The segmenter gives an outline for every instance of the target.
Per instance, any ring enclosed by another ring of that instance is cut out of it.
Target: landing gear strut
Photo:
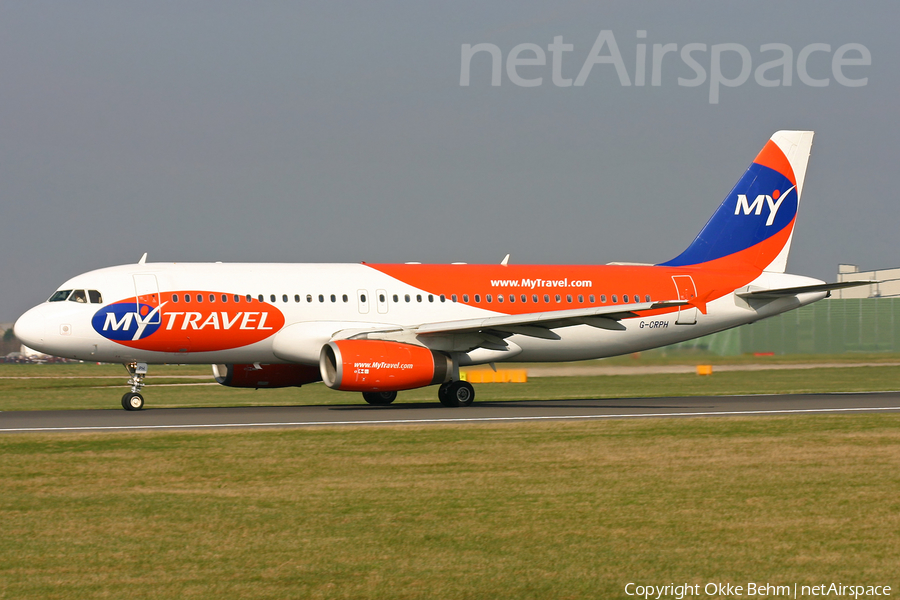
[[[131,391],[123,395],[122,400],[122,405],[125,410],[132,411],[137,411],[142,409],[144,404],[144,397],[139,393],[144,385],[144,378],[147,373],[147,363],[141,363],[133,362],[124,365],[130,376],[127,383],[131,385]]]
[[[475,394],[473,386],[466,381],[458,380],[446,382],[440,386],[438,393],[439,399],[442,405],[449,407],[464,407],[469,406],[474,402]]]

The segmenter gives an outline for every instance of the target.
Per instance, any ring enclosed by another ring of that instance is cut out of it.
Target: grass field
[[[209,433],[82,435],[13,435],[0,437],[0,523],[0,598],[444,598],[626,598],[624,584],[755,582],[814,584],[837,582],[900,586],[900,417],[881,415],[746,419],[683,419],[462,427],[357,428]]]
[[[900,390],[900,365],[744,372],[718,372],[705,378],[691,374],[653,374],[588,377],[577,376],[531,378],[526,384],[475,384],[477,401],[494,401],[555,398],[559,399],[794,393],[873,391]],[[117,365],[73,364],[69,365],[0,365],[0,411],[66,409],[121,409],[120,398],[127,389],[124,369]],[[144,393],[147,408],[223,406],[258,406],[328,404],[359,404],[364,402],[358,393],[336,392],[319,383],[297,388],[260,390],[228,388],[215,384],[208,366],[152,366]],[[435,387],[400,392],[397,402],[437,402]]]
[[[260,431],[86,434],[20,434],[0,436],[0,598],[84,598],[561,599],[626,598],[624,584],[733,583],[889,585],[900,590],[900,415],[826,416],[652,420],[468,426],[348,427]],[[621,397],[715,393],[762,393],[898,389],[900,366],[678,375],[539,378],[524,384],[478,384],[479,400]],[[124,369],[107,365],[1,365],[0,409],[119,408]],[[340,394],[317,385],[285,390],[234,390],[215,385],[164,385],[209,382],[208,367],[153,367],[147,406],[259,405],[361,402],[357,394]],[[432,389],[401,393],[400,401],[435,401]]]

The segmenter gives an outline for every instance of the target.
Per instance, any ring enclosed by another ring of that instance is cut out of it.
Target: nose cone
[[[45,327],[46,319],[42,312],[41,307],[35,307],[25,313],[18,319],[14,325],[14,332],[18,340],[28,347],[37,350],[42,350],[45,340]]]

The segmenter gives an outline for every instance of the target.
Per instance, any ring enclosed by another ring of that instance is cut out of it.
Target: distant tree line
[[[11,352],[18,352],[20,349],[20,343],[15,336],[13,329],[9,328],[4,333],[0,342],[0,356],[4,356]]]

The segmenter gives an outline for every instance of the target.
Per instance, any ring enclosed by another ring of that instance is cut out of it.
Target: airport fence
[[[662,353],[672,353],[701,350],[724,356],[754,353],[795,354],[834,354],[858,352],[900,352],[900,298],[868,298],[864,299],[828,299],[762,321],[663,348]]]

